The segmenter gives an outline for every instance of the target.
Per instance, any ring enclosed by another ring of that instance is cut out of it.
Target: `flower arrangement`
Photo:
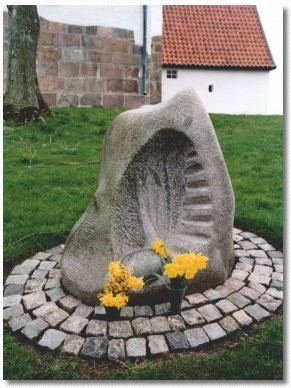
[[[179,254],[173,257],[170,256],[171,253],[166,247],[162,240],[158,239],[151,245],[151,249],[157,254],[161,256],[162,260],[163,274],[162,276],[156,273],[153,275],[161,279],[165,283],[168,288],[173,289],[182,289],[186,288],[189,280],[194,278],[198,271],[207,267],[208,258],[200,253],[194,253],[194,252]]]
[[[108,270],[107,282],[105,284],[103,292],[98,294],[97,297],[100,301],[101,305],[107,307],[111,307],[119,309],[124,306],[128,303],[128,294],[132,291],[143,288],[144,282],[142,277],[139,278],[131,275],[130,271],[126,265],[122,264],[118,261],[113,261],[109,263]]]

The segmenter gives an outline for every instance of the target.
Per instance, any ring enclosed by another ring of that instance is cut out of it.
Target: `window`
[[[176,79],[177,77],[177,70],[169,69],[171,70],[167,70],[167,78]]]
[[[208,91],[211,92],[213,92],[213,85],[209,85],[208,87]]]

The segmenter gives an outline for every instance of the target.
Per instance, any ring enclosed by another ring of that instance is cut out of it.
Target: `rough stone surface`
[[[155,317],[150,320],[150,322],[154,333],[162,333],[167,332],[171,330],[167,319],[166,317]]]
[[[82,347],[84,343],[85,339],[81,337],[76,335],[72,335],[68,334],[65,339],[62,348],[62,352],[66,354],[76,356],[79,354]]]
[[[44,279],[47,275],[49,271],[49,270],[40,269],[36,269],[33,273],[31,277],[33,279]]]
[[[32,259],[33,260],[37,260],[42,261],[47,259],[52,256],[52,253],[48,252],[39,252],[33,256]]]
[[[239,293],[237,292],[230,295],[227,299],[229,301],[239,308],[243,308],[247,305],[251,303],[251,301],[247,298],[241,294],[241,290]]]
[[[243,327],[246,327],[252,324],[253,323],[253,319],[248,315],[246,313],[244,310],[241,310],[234,312],[232,315],[235,320]]]
[[[224,285],[238,291],[239,290],[246,285],[245,284],[243,281],[242,281],[238,279],[231,277],[225,281]]]
[[[201,305],[207,303],[208,299],[202,294],[200,293],[196,293],[194,294],[188,295],[185,297],[190,304],[191,305],[196,307]]]
[[[236,269],[234,269],[232,273],[232,277],[243,281],[247,279],[246,278],[250,275],[249,274],[247,271]]]
[[[46,293],[51,300],[51,301],[55,302],[62,298],[66,295],[61,287],[57,287],[46,291]]]
[[[128,338],[134,335],[133,334],[133,333],[131,325],[129,321],[113,321],[115,322],[110,322],[108,323],[109,329],[109,337],[118,338]]]
[[[239,244],[240,245],[242,249],[247,250],[257,249],[257,245],[250,241],[244,240],[242,241],[240,241]]]
[[[237,258],[244,257],[249,257],[250,255],[251,254],[247,251],[242,249],[236,249],[235,251],[235,255]]]
[[[188,287],[188,292],[199,292],[221,284],[227,277],[234,263],[233,239],[234,195],[226,167],[214,129],[201,101],[191,88],[178,93],[174,98],[160,105],[150,106],[124,112],[114,120],[104,143],[99,176],[99,184],[92,203],[74,227],[74,231],[68,238],[61,262],[63,287],[71,294],[86,303],[95,304],[96,294],[102,290],[111,258],[108,252],[113,251],[121,261],[129,266],[135,275],[144,276],[160,269],[160,258],[150,250],[150,244],[158,236],[170,236],[164,241],[171,251],[173,246],[177,252],[192,251],[199,251],[202,243],[204,254],[210,257],[207,268],[197,274]],[[162,303],[165,296],[164,287],[158,281],[132,296],[132,300],[141,303]],[[119,83],[128,91],[137,84],[136,80],[123,80],[111,78],[106,86],[116,89]],[[203,227],[196,218],[203,219]],[[80,272],[83,276],[77,276],[76,271]],[[219,245],[214,243],[220,241]]]
[[[52,268],[49,272],[49,278],[61,278],[61,269],[55,268],[53,270]]]
[[[283,258],[283,253],[280,251],[269,251],[268,253],[269,257],[274,258]]]
[[[270,295],[271,296],[276,299],[280,299],[283,300],[283,291],[275,289],[276,288],[269,288],[266,293]]]
[[[254,265],[245,263],[239,262],[238,262],[235,267],[236,269],[241,270],[248,272],[251,272],[253,267],[253,266]]]
[[[18,285],[13,284],[6,286],[4,290],[4,296],[18,295],[22,295],[24,290],[24,286],[22,285]]]
[[[20,265],[15,266],[11,273],[11,275],[28,275],[34,270],[34,266],[33,264],[31,265],[27,264],[27,265],[22,264]]]
[[[106,315],[106,311],[104,306],[95,306],[95,312],[94,310],[95,316],[104,316]]]
[[[239,326],[237,322],[230,316],[226,316],[221,320],[219,322],[220,326],[228,333],[232,333],[238,330],[239,328]]]
[[[53,269],[56,265],[56,262],[50,261],[45,261],[41,262],[38,268],[38,269],[43,270],[49,270]]]
[[[28,339],[33,339],[39,336],[43,333],[43,331],[49,327],[48,323],[41,319],[42,318],[38,318],[32,321],[24,327],[21,331]]]
[[[275,249],[272,245],[268,244],[259,244],[258,247],[266,252],[273,251],[275,251]]]
[[[122,339],[113,339],[109,341],[108,352],[108,358],[111,360],[125,359],[125,347],[124,340]]]
[[[33,315],[40,318],[54,311],[58,310],[58,306],[53,302],[47,302],[38,308],[32,311]]]
[[[253,301],[256,301],[261,295],[260,293],[254,290],[249,287],[244,287],[244,288],[240,290],[240,294],[244,296]]]
[[[43,319],[50,324],[50,326],[54,327],[61,323],[62,322],[67,318],[68,318],[69,314],[65,311],[59,308],[58,309],[47,314],[43,316]]]
[[[282,304],[282,300],[274,299],[271,295],[267,294],[263,294],[260,299],[257,300],[257,303],[269,311],[274,312],[278,310],[278,309]]]
[[[61,285],[60,278],[56,277],[48,279],[45,285],[45,290],[51,289],[57,287],[61,287]]]
[[[185,323],[183,319],[180,315],[172,315],[174,316],[169,316],[168,319],[169,324],[173,332],[174,331],[180,331],[186,329]]]
[[[8,324],[12,330],[12,331],[16,331],[22,328],[32,321],[32,320],[29,314],[25,314],[13,318],[10,320],[9,320]]]
[[[103,335],[104,337],[107,333],[107,321],[99,320],[90,320],[87,327],[86,331],[86,335],[89,336],[98,336]]]
[[[262,238],[258,237],[252,237],[254,238],[250,238],[250,241],[257,245],[261,244],[265,244],[266,242],[267,241]]]
[[[146,339],[142,338],[131,338],[126,341],[126,350],[128,357],[133,358],[141,358],[146,356]]]
[[[82,302],[71,295],[68,295],[63,298],[59,300],[59,303],[63,309],[69,312],[71,312]]]
[[[166,333],[166,339],[168,343],[170,350],[175,351],[181,351],[189,349],[189,343],[184,333],[179,332],[175,332],[173,333]]]
[[[236,290],[230,287],[224,286],[219,286],[215,288],[217,289],[216,290],[220,293],[223,298],[224,298],[231,294],[235,292]]]
[[[136,317],[143,316],[149,316],[149,317],[153,316],[153,312],[150,306],[134,306],[134,313]]]
[[[272,266],[272,260],[268,258],[255,258],[255,263],[259,265],[270,266]]]
[[[21,265],[26,267],[27,266],[32,268],[33,269],[34,269],[40,264],[40,260],[30,259],[26,259]]]
[[[42,291],[46,283],[46,279],[42,279],[42,278],[40,279],[31,279],[27,281],[24,291],[26,293],[34,293],[38,291]]]
[[[94,311],[94,307],[85,305],[86,304],[80,303],[76,308],[76,309],[73,314],[74,315],[85,318],[89,318],[93,313]]]
[[[255,305],[251,305],[246,307],[245,310],[247,314],[248,314],[258,322],[263,320],[270,316],[269,312],[268,312],[263,308],[260,306],[256,304]]]
[[[141,317],[139,317],[133,320],[132,320],[131,324],[136,335],[144,335],[152,333],[154,331],[150,321],[149,318]]]
[[[69,316],[68,319],[61,324],[60,329],[73,334],[80,334],[81,332],[86,326],[88,324],[88,320],[85,318],[77,316]]]
[[[3,319],[4,321],[8,321],[19,316],[24,314],[24,312],[22,304],[19,304],[8,308],[3,311]]]
[[[203,326],[203,329],[206,333],[210,340],[215,341],[223,338],[226,337],[226,333],[218,323],[213,323]]]
[[[132,318],[134,315],[133,307],[129,306],[123,306],[125,307],[121,308],[120,313],[120,317],[125,318]]]
[[[25,306],[26,310],[32,310],[46,303],[46,296],[44,292],[43,291],[39,291],[37,292],[31,293],[27,295],[23,296],[22,301],[23,299],[24,308]]]
[[[82,348],[81,353],[84,356],[99,359],[103,358],[106,356],[108,347],[108,338],[104,336],[100,336],[102,337],[91,337],[87,338]]]
[[[269,286],[270,282],[271,282],[271,278],[270,276],[266,276],[258,273],[253,272],[249,277],[248,280],[251,282],[255,282],[264,285]]]
[[[283,282],[283,275],[282,273],[274,272],[272,275],[272,280],[276,280],[282,282]]]
[[[22,295],[10,295],[12,296],[7,296],[3,298],[3,308],[14,307],[12,306],[18,305],[20,304],[22,297]]]
[[[211,302],[215,302],[223,298],[221,294],[218,290],[212,289],[208,289],[202,294]]]
[[[162,335],[149,335],[148,338],[148,344],[149,350],[151,355],[165,354],[169,352],[169,348],[168,347],[164,336]]]
[[[238,308],[233,303],[226,299],[223,299],[215,304],[224,315],[230,314],[232,312],[237,310]]]
[[[219,319],[223,317],[222,316],[219,311],[214,305],[210,304],[209,304],[198,308],[198,310],[199,312],[207,322],[211,322]]]
[[[170,313],[171,309],[171,306],[169,302],[165,303],[155,305],[155,314],[158,315],[162,315]]]
[[[251,257],[258,258],[267,258],[267,256],[265,252],[266,251],[260,250],[256,249],[258,250],[250,250],[248,251],[251,256]]]
[[[196,326],[201,324],[205,322],[205,321],[202,316],[197,310],[193,309],[190,310],[182,311],[181,314],[185,322],[190,326]]]
[[[250,281],[248,284],[249,287],[254,290],[261,294],[263,294],[266,290],[266,286],[265,288],[262,284],[255,282]]]
[[[28,278],[28,275],[9,275],[6,280],[5,285],[11,285],[9,284],[16,285],[23,285],[27,282]]]
[[[267,266],[261,265],[256,264],[254,267],[254,268],[253,272],[261,275],[269,276],[271,275],[273,271],[271,270],[273,269]]]
[[[191,329],[184,331],[184,333],[189,343],[191,348],[194,349],[198,348],[205,345],[209,343],[209,339],[208,337],[202,328],[193,328],[195,329]]]
[[[254,259],[249,257],[239,257],[239,262],[244,263],[250,264],[253,265],[254,261]]]
[[[52,350],[54,350],[58,348],[63,342],[67,334],[59,330],[52,329],[48,329],[44,334],[40,341],[38,343],[40,346],[48,348]]]

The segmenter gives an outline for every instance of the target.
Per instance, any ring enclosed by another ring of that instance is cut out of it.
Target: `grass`
[[[73,225],[88,206],[96,190],[101,148],[104,134],[113,119],[122,110],[97,108],[54,108],[54,118],[46,118],[44,122],[29,124],[4,133],[4,274],[8,274],[13,266],[36,252],[64,242]],[[61,356],[55,357],[49,352],[42,353],[6,331],[4,337],[4,371],[6,379],[79,379],[83,378],[108,379],[168,379],[170,375],[172,379],[282,379],[282,319],[279,315],[272,321],[258,326],[254,333],[236,338],[239,345],[213,350],[214,354],[203,353],[171,356],[165,360],[150,360],[137,365],[127,362],[121,367],[110,372],[111,364],[104,364],[102,371],[96,369],[93,362],[80,360],[69,360]],[[283,208],[282,191],[283,161],[282,148],[282,116],[247,116],[211,115],[231,177],[236,199],[235,226],[258,234],[279,249],[283,246],[282,219]],[[14,123],[5,123],[12,127]]]

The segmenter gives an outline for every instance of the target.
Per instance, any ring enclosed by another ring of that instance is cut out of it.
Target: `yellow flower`
[[[170,264],[164,265],[164,274],[169,278],[183,277],[188,280],[194,278],[198,270],[206,268],[208,258],[200,253],[196,254],[193,252],[189,253],[180,254],[175,256]]]
[[[131,276],[128,280],[128,288],[131,289],[136,289],[143,288],[144,284],[143,278],[139,278]]]
[[[174,263],[164,264],[164,274],[169,278],[174,278],[180,276],[180,272],[181,268],[176,264]]]
[[[154,243],[152,243],[151,248],[155,253],[159,255],[163,258],[165,259],[170,256],[170,252],[166,247],[161,239],[156,239]]]
[[[102,294],[99,294],[98,297],[102,305],[106,307],[114,307],[119,308],[123,307],[127,304],[128,300],[128,298],[127,296],[122,294],[118,294],[115,296],[114,297],[112,293],[106,293]]]

